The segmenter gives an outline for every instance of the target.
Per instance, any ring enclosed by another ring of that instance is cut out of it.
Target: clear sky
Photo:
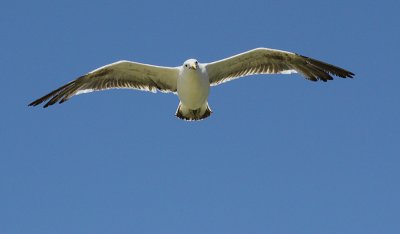
[[[0,234],[32,233],[49,234],[108,233],[400,233],[400,171],[399,52],[400,22],[398,1],[315,1],[147,1],[37,1],[4,1],[0,10],[1,44],[0,201]],[[46,109],[27,107],[28,103],[77,77],[98,67],[122,59],[167,66],[179,66],[188,58],[196,58],[201,62],[212,62],[256,47],[268,47],[300,53],[347,69],[357,74],[354,79],[336,79],[327,83],[307,81],[297,74],[248,77],[215,87],[211,91],[209,103],[214,112],[210,118],[200,122],[184,122],[174,116],[179,99],[173,94],[155,94],[132,90],[113,90],[77,96],[62,105],[56,105]]]

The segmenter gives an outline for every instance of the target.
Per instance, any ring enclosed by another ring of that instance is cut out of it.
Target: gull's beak
[[[196,62],[195,64],[194,62],[190,64],[190,69],[196,70],[197,68]]]

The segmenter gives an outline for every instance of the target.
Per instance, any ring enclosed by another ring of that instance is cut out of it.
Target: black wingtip
[[[318,77],[321,81],[326,81],[326,75],[330,74],[338,77],[345,78],[354,78],[355,74],[354,73],[347,70],[328,63],[318,60],[305,56],[297,54],[298,55],[304,59],[305,59],[307,63],[317,69],[325,73],[324,77]],[[327,80],[331,80],[333,79],[329,79]]]
[[[346,70],[345,70],[347,73],[339,77],[346,78],[352,78],[350,79],[354,78],[355,74]]]
[[[32,106],[33,107],[37,106],[43,102],[42,98],[41,97],[40,99],[38,99],[28,104],[28,106]]]
[[[28,106],[36,106],[40,103],[37,103],[37,100],[34,101],[28,104]]]

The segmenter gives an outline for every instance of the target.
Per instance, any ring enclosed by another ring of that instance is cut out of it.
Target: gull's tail
[[[210,116],[212,112],[207,102],[202,105],[199,109],[194,110],[190,109],[185,106],[180,102],[179,104],[175,115],[179,118],[188,121],[195,121],[204,119]]]

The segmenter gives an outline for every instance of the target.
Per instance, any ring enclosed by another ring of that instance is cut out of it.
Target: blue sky
[[[0,139],[0,233],[246,233],[399,233],[400,187],[399,131],[400,127],[398,57],[400,36],[399,2],[393,1],[307,1],[162,1],[39,1],[9,1],[0,8],[2,81]],[[156,94],[127,90],[113,90],[74,97],[68,102],[45,109],[27,107],[28,103],[69,81],[100,66],[122,59],[167,66],[177,66],[189,58],[196,58],[201,62],[209,62],[255,48],[266,47],[292,51],[343,67],[355,73],[355,79],[336,79],[327,83],[307,81],[298,75],[255,76],[234,81],[212,88],[209,100],[214,115],[202,122],[188,123],[174,117],[179,98],[171,94]]]

